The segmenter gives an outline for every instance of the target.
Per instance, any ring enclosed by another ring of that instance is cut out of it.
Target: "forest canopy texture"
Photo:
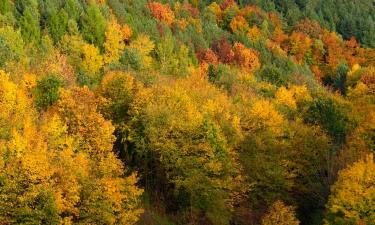
[[[0,0],[0,225],[70,225],[74,224],[91,225],[299,225],[375,225],[375,220],[375,16],[375,3],[371,0],[284,0],[217,0]]]

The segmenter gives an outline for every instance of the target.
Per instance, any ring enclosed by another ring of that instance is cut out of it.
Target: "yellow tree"
[[[373,155],[371,154],[364,159],[357,162],[345,169],[339,172],[339,177],[335,184],[333,185],[327,206],[328,214],[325,220],[326,224],[371,224],[375,219],[375,165]]]
[[[294,209],[293,207],[285,205],[283,202],[278,200],[271,205],[267,214],[263,217],[262,221],[262,225],[299,225],[300,223],[295,214]]]
[[[195,75],[189,78],[160,83],[153,88],[146,102],[142,101],[144,106],[134,109],[134,129],[139,131],[137,140],[141,139],[145,141],[144,144],[138,146],[138,150],[141,155],[148,151],[150,157],[157,162],[156,166],[160,169],[152,170],[156,180],[165,172],[168,182],[175,185],[175,189],[171,191],[179,195],[187,193],[189,197],[185,204],[189,206],[188,210],[192,213],[201,211],[213,224],[227,224],[233,207],[231,203],[233,199],[233,194],[239,186],[240,178],[235,154],[233,150],[239,130],[239,120],[231,111],[231,104],[229,99],[200,75]],[[161,170],[166,171],[161,174],[156,173]],[[202,208],[202,204],[208,206]]]
[[[45,128],[49,137],[59,136],[63,135],[62,141],[67,140],[73,140],[73,151],[68,149],[61,157],[69,157],[79,157],[75,161],[87,169],[78,169],[77,181],[80,187],[79,200],[76,206],[76,210],[78,214],[76,221],[81,223],[92,224],[102,223],[107,224],[134,224],[142,211],[139,206],[139,198],[143,190],[136,188],[137,177],[133,174],[124,178],[125,168],[113,152],[112,149],[114,138],[113,132],[114,128],[110,122],[105,120],[101,114],[97,112],[99,100],[95,97],[93,93],[86,88],[75,88],[68,91],[63,91],[60,99],[52,109],[48,112],[51,117],[45,119],[46,123]],[[59,146],[61,140],[56,143],[53,139],[51,146]],[[63,175],[70,170],[60,170]],[[49,124],[55,121],[57,125]],[[66,144],[62,146],[70,146]],[[73,156],[68,156],[73,153]]]
[[[278,136],[282,134],[283,130],[284,119],[282,115],[276,111],[275,107],[274,106],[270,101],[261,99],[262,100],[257,100],[253,105],[249,113],[249,120],[247,125],[248,129],[255,131],[260,130],[267,130],[271,131],[272,134]]]
[[[22,128],[24,118],[29,114],[29,109],[32,104],[27,98],[26,96],[18,86],[9,80],[9,75],[0,69],[0,109],[1,107],[0,114],[0,138],[5,138],[9,136],[12,129],[17,129],[17,130]]]
[[[288,107],[292,110],[296,110],[297,109],[297,105],[292,91],[287,89],[284,87],[280,87],[276,93],[275,99],[277,104],[280,104]]]
[[[112,144],[115,139],[113,135],[114,128],[110,121],[106,121],[101,114],[97,113],[97,109],[99,101],[91,91],[86,87],[82,88],[74,88],[71,90],[66,90],[62,91],[59,100],[52,110],[58,113],[63,121],[68,127],[68,133],[78,138],[79,140],[81,149],[95,157],[99,155],[111,152]]]
[[[104,77],[98,90],[99,95],[105,98],[106,100],[103,104],[103,111],[105,116],[113,121],[117,125],[124,122],[130,105],[133,100],[135,94],[141,87],[130,74],[124,72],[118,71],[111,71],[106,73]]]
[[[129,29],[128,31],[125,27],[124,30],[117,22],[115,18],[114,19],[113,17],[111,22],[107,24],[107,26],[105,34],[106,39],[104,44],[103,44],[105,52],[104,58],[104,62],[107,63],[117,62],[120,58],[121,54],[125,47],[125,43],[124,42],[125,38],[128,38],[129,34]]]
[[[139,54],[141,58],[142,62],[142,65],[146,68],[150,67],[152,63],[153,60],[151,56],[150,57],[150,53],[154,50],[155,46],[154,42],[151,40],[149,36],[143,34],[139,34],[137,38],[133,41],[132,41],[128,47],[128,48],[136,50]]]
[[[230,23],[229,26],[231,29],[233,33],[238,34],[244,34],[249,31],[249,26],[246,20],[243,16],[239,15],[235,17],[234,17]]]
[[[113,128],[109,121],[105,121],[96,111],[97,107],[95,97],[86,89],[77,88],[70,91],[63,91],[62,97],[58,103],[38,118],[26,94],[8,79],[4,72],[0,73],[0,103],[3,110],[0,116],[0,122],[7,121],[9,129],[1,130],[0,143],[0,221],[5,224],[23,223],[38,224],[135,224],[142,211],[139,206],[140,196],[142,192],[135,184],[137,180],[136,175],[124,176],[125,169],[121,162],[111,150],[114,138],[112,134]]]
[[[210,11],[216,16],[216,20],[218,24],[222,24],[223,20],[223,12],[219,5],[215,2],[213,2],[206,8]]]
[[[100,53],[99,49],[93,45],[89,44],[84,44],[82,47],[82,55],[81,68],[87,73],[91,76],[95,77],[96,73],[97,74],[104,64],[103,57]]]
[[[261,30],[255,25],[249,29],[247,33],[247,37],[253,42],[257,42],[262,36],[263,35]]]

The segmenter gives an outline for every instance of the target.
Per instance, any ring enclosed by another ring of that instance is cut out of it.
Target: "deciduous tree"
[[[161,22],[163,22],[167,24],[169,26],[171,26],[174,21],[174,19],[175,17],[173,12],[168,4],[164,4],[157,2],[150,2],[149,4],[148,2],[148,7],[153,17]]]
[[[300,223],[296,217],[294,210],[294,208],[286,205],[283,202],[279,201],[275,201],[269,209],[268,213],[263,217],[262,221],[262,225],[277,225],[275,224],[282,225],[299,225]]]
[[[332,188],[332,192],[327,205],[328,214],[326,218],[326,224],[371,224],[371,222],[375,220],[375,165],[372,153],[364,159],[357,162],[340,172],[338,179]]]

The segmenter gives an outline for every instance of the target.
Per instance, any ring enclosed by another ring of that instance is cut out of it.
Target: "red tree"
[[[234,53],[232,49],[232,46],[227,39],[223,38],[214,42],[212,48],[218,57],[220,61],[220,62],[225,63],[227,64],[232,62],[234,59]]]

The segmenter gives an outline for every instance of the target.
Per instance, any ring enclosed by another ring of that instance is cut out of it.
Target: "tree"
[[[171,26],[174,21],[174,19],[175,17],[173,12],[168,4],[164,4],[157,2],[151,2],[147,5],[150,11],[152,16],[156,19],[167,24],[169,26]]]
[[[263,35],[261,30],[255,25],[253,26],[249,29],[247,33],[247,37],[254,43],[258,41],[262,38]]]
[[[96,111],[95,101],[88,101],[93,96],[83,89],[76,89],[73,97],[66,91],[57,104],[46,112],[38,119],[33,109],[24,107],[25,114],[21,109],[18,104],[31,105],[24,103],[26,96],[19,94],[15,95],[9,87],[15,86],[5,80],[1,80],[0,84],[10,92],[4,96],[0,91],[0,103],[8,108],[4,108],[12,111],[18,110],[18,115],[23,117],[22,121],[8,119],[7,122],[13,127],[8,136],[0,135],[0,146],[0,220],[4,223],[51,224],[135,224],[142,211],[139,206],[139,198],[142,191],[135,186],[137,179],[134,174],[124,177],[125,170],[121,162],[111,150],[113,139],[110,122],[104,120]],[[99,124],[94,132],[86,130],[95,123]],[[83,99],[87,100],[85,106],[81,105]],[[7,115],[2,111],[0,119]],[[8,104],[14,100],[17,104]]]
[[[50,113],[58,115],[63,124],[66,124],[66,134],[76,139],[78,149],[75,151],[82,152],[90,161],[85,164],[90,172],[89,179],[85,179],[81,180],[82,189],[80,194],[79,215],[78,221],[82,223],[127,224],[134,224],[142,211],[139,206],[139,197],[142,191],[135,186],[137,179],[135,173],[124,178],[124,168],[121,162],[112,151],[114,138],[113,134],[114,128],[110,121],[105,120],[102,115],[98,112],[98,100],[88,88],[74,88],[73,90],[62,92],[61,97],[55,106],[51,109]]]
[[[142,68],[148,68],[152,65],[153,59],[150,55],[150,53],[154,50],[155,46],[154,42],[151,40],[149,36],[143,34],[139,34],[137,38],[133,41],[132,41],[128,47],[126,47],[125,53],[134,52],[134,54],[138,55],[140,59],[138,63],[140,64],[139,67]],[[131,61],[133,58],[128,56],[127,60]],[[123,58],[124,61],[127,58]],[[126,62],[124,63],[128,63],[130,62]]]
[[[66,0],[65,3],[64,8],[65,12],[67,12],[69,16],[69,18],[73,20],[73,21],[77,21],[79,20],[81,15],[83,11],[83,8],[81,4],[78,0]]]
[[[310,61],[308,59],[309,56],[311,59],[311,52],[312,40],[306,35],[302,33],[298,32],[293,32],[290,37],[290,46],[289,53],[295,56],[298,63],[302,64],[306,61]]]
[[[55,75],[51,74],[37,81],[37,85],[34,89],[35,102],[38,109],[40,110],[44,110],[48,107],[50,106],[54,103],[59,99],[59,90],[62,86],[62,81]]]
[[[108,100],[108,101],[104,103],[104,115],[109,119],[110,119],[117,125],[127,122],[126,119],[130,105],[132,102],[136,91],[139,85],[130,74],[124,72],[118,71],[109,71],[104,77],[101,83],[99,90],[99,94]]]
[[[215,52],[221,62],[227,64],[232,62],[234,58],[234,53],[231,45],[227,39],[222,39],[215,41],[213,44],[212,50]]]
[[[297,23],[294,27],[294,31],[299,32],[301,32],[315,39],[319,39],[323,32],[323,31],[319,23],[319,22],[313,20],[305,19]]]
[[[39,17],[39,13],[37,8],[34,8],[30,6],[26,8],[23,12],[22,16],[20,19],[20,25],[22,36],[25,42],[39,42],[40,38],[40,32]]]
[[[364,72],[361,77],[361,81],[368,86],[371,90],[375,90],[375,67],[371,67],[366,68]]]
[[[338,180],[336,182],[332,187],[331,192],[327,206],[328,213],[325,222],[328,224],[371,224],[375,219],[375,164],[372,154],[345,169],[339,172]]]
[[[262,225],[299,225],[300,223],[296,217],[295,215],[294,208],[289,206],[286,206],[283,202],[279,201],[277,201],[273,203],[269,209],[268,213],[263,217],[262,221]]]
[[[337,90],[343,95],[346,95],[346,87],[347,75],[349,71],[348,65],[345,63],[340,63],[337,67],[335,73],[336,73],[334,77],[333,78],[333,87]]]
[[[100,10],[98,5],[94,3],[91,3],[88,7],[86,12],[81,18],[81,24],[82,34],[85,39],[90,43],[95,45],[97,47],[101,47],[103,44],[105,40],[106,21]]]
[[[240,67],[250,72],[252,72],[260,68],[260,61],[258,57],[259,54],[255,51],[256,50],[246,48],[243,44],[239,43],[235,43],[233,47],[234,57],[235,60]]]
[[[202,63],[214,64],[214,65],[218,64],[218,58],[214,52],[210,49],[200,49],[202,50],[198,50],[198,52],[196,54],[198,60]]]
[[[288,90],[284,87],[280,87],[276,93],[276,103],[279,104],[284,105],[288,107],[292,110],[296,110],[297,108],[296,100],[294,99],[293,92],[289,90]]]
[[[57,43],[66,32],[68,27],[68,15],[64,9],[63,9],[58,12],[54,11],[53,11],[50,16],[47,22],[51,36],[55,43]]]
[[[23,122],[29,113],[27,105],[32,103],[27,99],[25,94],[19,89],[16,84],[10,81],[9,75],[2,70],[0,70],[0,105],[1,109],[0,116],[0,139],[5,139],[9,138],[12,130],[17,130],[22,128]]]
[[[145,183],[156,181],[151,188],[158,188],[162,180],[166,179],[174,187],[171,191],[181,203],[182,211],[188,211],[190,215],[201,212],[215,224],[228,224],[230,213],[232,209],[231,200],[231,193],[235,192],[240,177],[235,162],[235,153],[232,148],[238,127],[238,119],[228,111],[230,107],[228,99],[199,75],[194,76],[176,81],[168,85],[159,85],[152,89],[147,101],[136,100],[132,112],[134,125],[134,129],[138,131],[135,139],[139,156],[146,154],[146,160],[154,163],[147,162],[143,159],[145,165],[155,165],[148,169],[156,177]],[[227,117],[223,117],[222,110],[227,111]]]
[[[231,29],[233,33],[238,34],[247,34],[245,33],[249,30],[249,26],[246,20],[243,16],[239,15],[238,15],[230,22],[229,26]]]
[[[250,111],[250,115],[252,123],[248,125],[251,126],[253,130],[257,130],[268,129],[276,136],[281,134],[282,132],[282,125],[284,121],[284,120],[283,116],[278,113],[271,102],[267,100],[257,100],[253,105]]]
[[[84,59],[82,59],[83,51],[83,47],[88,44],[88,43],[83,40],[82,36],[78,35],[66,35],[68,34],[64,35],[60,41],[58,46],[60,51],[67,56],[68,60],[69,63],[77,70],[79,69]],[[87,46],[85,47],[88,48]]]
[[[75,88],[71,90],[62,92],[59,100],[52,110],[58,112],[61,116],[62,121],[68,126],[68,133],[72,135],[78,135],[80,137],[80,145],[83,150],[88,153],[91,153],[92,157],[95,157],[105,153],[111,152],[113,140],[115,140],[113,134],[114,128],[112,124],[104,119],[102,115],[97,112],[98,102],[99,101],[87,87],[82,88]]]
[[[124,40],[128,38],[129,38],[129,32],[131,35],[131,30],[128,30],[125,26],[125,30],[122,30],[122,27],[117,23],[116,19],[113,18],[111,22],[107,24],[107,26],[105,34],[106,38],[105,42],[103,46],[105,51],[104,60],[105,64],[106,63],[118,62],[124,49],[125,49],[125,45]]]
[[[309,105],[308,109],[304,117],[306,122],[312,124],[317,124],[321,126],[333,139],[336,143],[340,144],[345,143],[346,135],[350,132],[353,127],[353,121],[351,121],[345,112],[343,106],[337,103],[334,99],[330,98],[319,97],[313,100]]]
[[[88,44],[84,44],[82,47],[82,57],[81,68],[93,78],[95,78],[95,76],[100,70],[104,64],[103,57],[100,53],[99,49],[93,45]]]
[[[323,33],[323,37],[322,40],[326,47],[327,54],[326,58],[326,62],[331,68],[335,69],[338,64],[344,59],[344,54],[343,49],[341,46],[342,42],[335,32],[328,33],[327,31]]]
[[[24,52],[24,42],[22,38],[20,30],[14,30],[13,27],[7,26],[0,28],[0,66],[4,66],[6,63],[12,60],[18,60],[23,56]]]

